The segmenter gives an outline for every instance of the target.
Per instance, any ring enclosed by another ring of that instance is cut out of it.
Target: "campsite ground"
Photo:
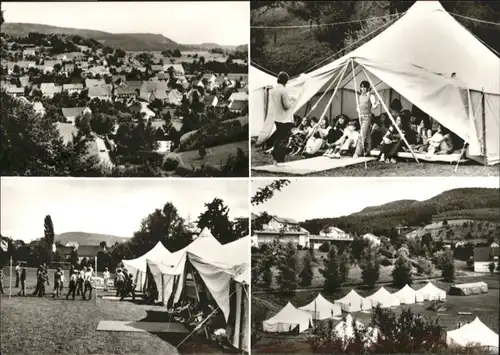
[[[199,168],[202,163],[209,164],[218,167],[226,163],[230,155],[235,156],[238,148],[242,149],[245,154],[248,155],[249,149],[248,140],[244,141],[236,142],[208,148],[206,150],[207,154],[203,160],[200,158],[198,150],[194,150],[177,153],[174,153],[181,157],[182,162],[186,168],[191,168],[192,166]]]
[[[397,164],[388,164],[375,161],[367,162],[367,167],[365,170],[365,164],[359,164],[347,167],[330,170],[308,175],[309,176],[317,176],[340,177],[348,176],[359,177],[396,177],[405,176],[409,177],[434,176],[499,176],[499,171],[498,166],[485,166],[472,162],[465,164],[460,164],[456,172],[454,170],[457,164],[441,163],[428,163],[422,162],[419,164],[413,161],[398,162]],[[261,149],[252,146],[251,157],[252,167],[267,165],[274,163],[271,155],[263,153]],[[260,172],[252,170],[252,177],[282,177],[286,174],[280,174],[264,172]],[[297,156],[288,156],[286,161],[293,161],[303,159]]]
[[[408,306],[412,311],[433,319],[438,318],[440,323],[447,329],[455,329],[458,321],[465,322],[471,321],[476,317],[497,333],[499,329],[499,282],[498,275],[493,276],[485,274],[480,276],[459,278],[455,282],[460,283],[483,281],[487,283],[489,288],[488,293],[468,296],[447,296],[446,304],[449,308],[445,311],[437,313],[427,309],[431,302],[426,302],[422,305],[417,304],[398,307],[392,309],[398,314]],[[275,314],[289,301],[297,307],[303,306],[313,300],[317,295],[319,291],[297,292],[295,296],[291,297],[278,296],[274,294],[252,294],[252,322],[254,330],[255,323],[259,324]],[[261,337],[257,342],[252,344],[252,353],[273,353],[277,352],[291,354],[299,354],[312,353],[307,341],[307,332],[294,336],[279,336],[271,335],[260,332]],[[346,294],[352,287],[342,288],[338,295],[330,295],[322,294],[329,300],[333,302]],[[372,314],[357,312],[354,317],[367,325]],[[439,280],[432,280],[435,286],[448,291],[450,284]],[[355,287],[356,291],[363,296],[371,294],[380,286],[376,286],[375,290],[371,290]],[[411,285],[416,289],[421,288],[425,283],[421,282]],[[390,286],[383,286],[392,293],[398,290]],[[470,315],[458,315],[457,312],[470,312]]]
[[[101,300],[97,306],[94,301],[82,301],[80,297],[67,301],[63,297],[52,299],[52,286],[47,287],[48,296],[41,298],[31,296],[17,297],[18,288],[12,288],[12,298],[8,299],[9,285],[9,269],[4,267],[4,289],[6,295],[1,296],[1,325],[0,329],[1,347],[0,352],[6,354],[90,354],[94,353],[113,354],[139,354],[143,355],[170,354],[198,354],[223,353],[221,349],[201,336],[193,336],[176,350],[175,346],[185,338],[187,334],[174,334],[132,333],[97,331],[97,326],[101,320],[132,321],[146,321],[151,322],[168,321],[168,314],[165,307],[137,303]],[[31,294],[34,290],[36,270],[30,268],[28,271],[27,294]],[[51,286],[53,279],[53,270],[49,271]],[[63,292],[65,294],[68,290],[66,282]],[[100,296],[104,292],[99,291]],[[111,291],[109,295],[115,295]]]

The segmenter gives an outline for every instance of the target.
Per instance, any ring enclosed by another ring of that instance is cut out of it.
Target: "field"
[[[310,176],[340,177],[344,176],[363,177],[394,177],[405,176],[409,177],[426,176],[499,176],[499,171],[498,166],[484,166],[474,163],[460,164],[455,173],[455,164],[426,163],[422,161],[419,165],[415,162],[399,162],[396,164],[388,164],[375,161],[367,163],[366,170],[364,164],[360,164],[339,169],[330,170],[309,175]],[[252,167],[273,164],[272,156],[265,154],[258,148],[252,147],[251,161]],[[252,176],[259,177],[281,177],[285,175],[265,172],[252,171]],[[303,158],[295,156],[288,156],[286,161],[293,161]]]
[[[107,332],[95,331],[100,320],[145,321],[168,321],[168,314],[164,307],[128,302],[109,301],[100,299],[97,306],[94,301],[83,301],[78,297],[73,301],[67,301],[62,297],[58,299],[51,299],[52,287],[47,288],[48,296],[42,299],[30,296],[24,297],[15,296],[19,290],[13,288],[12,299],[8,299],[9,269],[4,267],[4,290],[7,294],[2,296],[0,304],[1,310],[1,353],[10,355],[19,354],[136,354],[146,355],[167,354],[198,354],[223,353],[220,349],[202,336],[195,335],[176,349],[175,346],[185,338],[186,334],[167,334]],[[28,295],[34,291],[36,270],[28,269]],[[50,280],[52,286],[53,271],[49,270]],[[64,295],[67,291],[67,283],[65,283]]]
[[[200,167],[202,163],[209,164],[215,166],[219,166],[225,163],[229,157],[229,155],[235,156],[238,148],[242,149],[244,153],[248,155],[249,149],[248,145],[248,141],[241,141],[208,148],[206,150],[207,154],[202,162],[202,160],[199,155],[198,150],[194,150],[177,153],[174,154],[181,158],[181,165],[184,164],[184,166],[190,168],[191,166]]]
[[[499,281],[498,276],[483,275],[479,276],[462,278],[456,281],[459,283],[483,281],[488,283],[489,290],[486,294],[466,296],[447,296],[446,304],[451,308],[441,314],[427,309],[429,301],[422,305],[417,304],[398,307],[393,309],[397,314],[406,307],[411,308],[413,312],[420,313],[423,317],[438,318],[440,323],[448,330],[455,329],[459,321],[464,322],[471,321],[476,317],[497,333],[499,332]],[[319,291],[306,291],[297,293],[295,297],[288,299],[274,295],[260,294],[252,296],[252,324],[258,324],[272,316],[284,306],[289,300],[297,307],[303,306],[315,298]],[[261,333],[262,338],[252,345],[252,353],[292,353],[299,354],[312,353],[307,341],[308,331],[297,336],[274,336]],[[354,315],[358,320],[366,324],[369,322],[371,315],[359,312]],[[339,296],[323,295],[332,302],[347,293],[351,288],[344,288]],[[440,281],[432,281],[436,286],[444,290],[448,290],[450,284]],[[357,292],[365,297],[375,291],[356,288]],[[422,287],[425,283],[413,284],[414,289]],[[458,315],[457,312],[471,312],[471,315]],[[390,286],[385,286],[391,293],[397,290]]]

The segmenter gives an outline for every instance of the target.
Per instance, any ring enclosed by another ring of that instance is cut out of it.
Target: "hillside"
[[[498,216],[500,212],[500,200],[499,189],[479,188],[462,188],[446,191],[436,196],[424,201],[401,200],[378,206],[368,207],[361,211],[350,215],[333,218],[314,219],[305,221],[301,225],[315,235],[326,226],[334,225],[348,232],[360,234],[370,232],[376,234],[388,234],[394,229],[401,225],[418,226],[424,226],[435,220],[446,218],[450,219],[455,217],[459,219],[498,221]],[[497,218],[493,217],[496,213]]]
[[[108,247],[113,246],[116,242],[120,243],[124,242],[128,240],[127,238],[110,235],[104,234],[93,233],[79,232],[67,232],[57,235],[56,235],[55,239],[63,244],[67,242],[75,242],[81,245],[99,245],[102,241],[106,241]]]
[[[375,30],[385,24],[387,20],[358,21],[407,11],[415,1],[344,1],[319,3],[299,1],[290,2],[280,1],[252,2],[251,22],[252,26],[305,26],[298,28],[251,28],[251,43],[252,61],[276,73],[284,69],[294,77],[335,54],[333,60],[346,53],[338,52],[374,30],[374,33],[348,49],[349,52],[381,32]],[[491,22],[500,22],[500,7],[498,2],[456,1],[440,1],[444,8],[449,12]],[[497,39],[500,34],[500,27],[456,17],[454,18],[479,38],[497,51],[500,51],[500,43]],[[318,24],[337,23],[333,26],[309,27],[309,24]],[[349,24],[344,23],[350,21],[356,21]]]
[[[126,51],[154,51],[173,50],[177,49],[182,50],[208,50],[216,48],[221,48],[225,50],[235,50],[241,46],[232,45],[234,46],[219,45],[215,43],[189,44],[180,44],[160,34],[144,33],[110,33],[102,31],[61,27],[29,23],[4,23],[2,26],[2,32],[13,37],[26,37],[32,32],[47,34],[61,34],[71,36],[77,35],[82,37],[94,39],[105,46],[120,48]]]

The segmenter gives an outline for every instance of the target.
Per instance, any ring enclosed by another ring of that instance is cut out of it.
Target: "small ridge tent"
[[[371,301],[372,305],[374,309],[377,305],[383,308],[393,307],[398,306],[401,304],[399,298],[392,294],[383,287],[382,287],[373,294],[365,298],[367,300]]]
[[[351,340],[354,336],[354,326],[360,330],[366,329],[366,326],[362,323],[356,320],[350,314],[345,317],[345,319],[336,325],[333,330],[337,336],[346,341]],[[368,337],[367,339],[364,339],[364,343],[370,342],[375,342],[377,338],[378,334],[378,330],[374,328],[369,327]]]
[[[387,107],[394,97],[400,99],[404,108],[412,109],[413,104],[468,143],[466,153],[468,157],[492,165],[500,163],[500,80],[500,60],[498,55],[484,44],[449,14],[438,1],[417,1],[408,11],[380,28],[384,30],[361,46],[339,58],[300,77],[291,80],[288,86],[297,100],[292,110],[301,117],[305,116],[331,119],[341,113],[353,118],[358,118],[355,94],[363,80],[369,81],[374,92],[383,104],[371,112],[377,115],[384,111],[388,111]],[[396,119],[389,114],[391,122]]]
[[[401,303],[402,304],[409,304],[420,303],[424,301],[423,296],[416,291],[408,285],[405,285],[403,288],[393,294],[393,295],[397,297]]]
[[[312,314],[313,319],[322,320],[341,315],[342,311],[341,306],[338,304],[331,303],[320,294],[316,298],[308,304],[298,308],[301,310],[306,311]]]
[[[458,295],[469,296],[467,295],[486,293],[488,292],[488,285],[484,282],[477,282],[473,283],[457,284],[450,286],[449,294],[452,295]]]
[[[430,282],[428,282],[425,286],[418,290],[417,291],[418,294],[425,300],[433,301],[434,300],[445,300],[446,298],[446,293],[445,291],[440,289]]]
[[[449,346],[465,346],[474,344],[486,347],[491,351],[498,354],[499,346],[499,338],[497,334],[476,317],[471,323],[465,325],[460,328],[447,332],[446,341]]]
[[[342,311],[347,312],[356,312],[364,310],[368,310],[372,308],[372,304],[371,301],[366,299],[361,296],[355,291],[351,290],[347,295],[340,299],[333,302],[336,304],[340,304]]]
[[[122,260],[123,263],[128,272],[135,276],[136,284],[137,289],[141,291],[146,281],[147,260],[155,262],[161,262],[161,261],[169,258],[172,253],[166,248],[165,248],[161,242],[158,242],[153,248],[146,253],[139,257],[134,259],[126,259]]]
[[[275,315],[267,320],[263,322],[263,330],[267,332],[280,332],[284,333],[291,332],[298,328],[298,332],[301,333],[309,328],[312,324],[312,315],[305,311],[295,308],[289,301],[286,306],[282,309]]]
[[[250,77],[249,84],[252,98],[250,101],[251,133],[251,137],[256,137],[263,128],[266,114],[265,110],[267,109],[267,95],[269,88],[277,84],[277,78],[258,69],[250,64],[249,73]]]

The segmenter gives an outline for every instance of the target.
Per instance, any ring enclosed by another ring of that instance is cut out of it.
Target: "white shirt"
[[[284,85],[279,84],[269,91],[269,101],[268,114],[275,122],[284,123],[294,123],[293,115],[292,106],[293,103],[288,93],[288,89]]]
[[[86,271],[88,272],[85,272],[84,276],[84,280],[86,281],[90,281],[92,277],[92,272],[90,271]]]
[[[104,271],[103,274],[103,278],[105,279],[109,279],[110,277],[110,272],[108,271]]]

